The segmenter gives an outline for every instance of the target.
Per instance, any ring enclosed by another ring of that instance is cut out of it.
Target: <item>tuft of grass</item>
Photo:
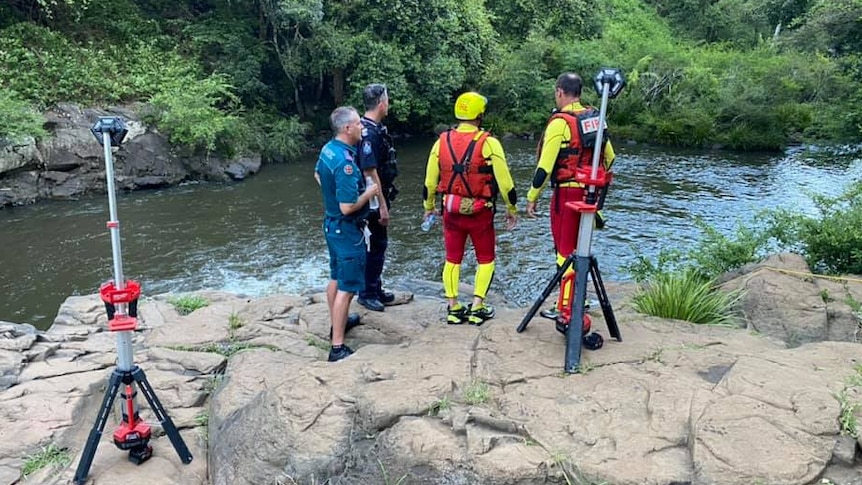
[[[740,292],[725,293],[715,289],[712,281],[703,279],[697,272],[689,269],[676,272],[658,274],[647,286],[636,294],[633,300],[636,310],[643,313],[664,318],[683,320],[693,323],[726,326],[735,326],[737,319],[733,311],[735,305],[741,296]]]
[[[846,388],[833,396],[838,400],[841,409],[839,419],[840,434],[854,438],[859,437],[859,432],[857,419],[855,413],[862,405],[850,402],[850,398],[847,394]]]
[[[328,353],[331,349],[331,342],[328,342],[320,338],[313,334],[308,333],[310,334],[306,334],[305,340],[308,345],[315,347]]]
[[[209,417],[209,413],[205,411],[200,413],[195,417],[195,422],[196,422],[198,426],[202,426],[204,427],[208,426]]]
[[[230,316],[228,321],[229,325],[229,330],[233,331],[238,329],[244,326],[245,322],[236,312],[232,312]]]
[[[449,395],[445,395],[434,402],[430,405],[428,412],[428,416],[435,416],[439,415],[439,413],[450,409],[452,403]]]
[[[662,347],[657,347],[643,357],[641,361],[646,362],[651,361],[662,364],[664,363],[663,358],[663,351],[666,350]]]
[[[579,366],[578,365],[577,373],[583,375],[585,375],[592,371],[598,367],[597,365],[590,362],[581,362]]]
[[[205,307],[209,305],[209,301],[198,295],[183,295],[181,296],[173,296],[167,299],[167,302],[174,306],[178,313],[183,316],[188,315],[198,309]]]
[[[474,380],[465,386],[463,392],[463,396],[466,403],[472,405],[486,403],[490,397],[490,388],[488,384],[479,380]]]
[[[862,362],[854,366],[855,375],[851,376],[850,381],[850,386],[862,388]]]
[[[829,303],[835,300],[831,297],[831,296],[828,289],[827,288],[823,288],[820,292],[820,296],[823,303]]]
[[[21,473],[25,478],[37,471],[49,466],[57,468],[61,468],[70,464],[72,460],[72,456],[68,450],[64,448],[60,448],[53,444],[43,447],[36,453],[27,456]]]
[[[383,476],[383,485],[402,485],[408,476],[407,472],[396,481],[394,482],[391,481],[391,477],[389,476],[387,471],[381,460],[377,460],[380,469]]]

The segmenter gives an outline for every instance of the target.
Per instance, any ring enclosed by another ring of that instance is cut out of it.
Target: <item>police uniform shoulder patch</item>
[[[364,155],[370,155],[372,152],[372,147],[369,141],[363,141],[362,151]]]
[[[344,173],[348,175],[352,175],[353,173],[353,165],[349,163],[344,165]]]

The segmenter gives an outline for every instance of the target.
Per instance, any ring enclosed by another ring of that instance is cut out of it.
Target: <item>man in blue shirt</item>
[[[365,184],[362,174],[355,162],[356,151],[355,146],[360,140],[362,127],[357,111],[350,107],[338,107],[331,113],[330,120],[335,137],[322,148],[315,169],[315,177],[320,185],[325,211],[323,227],[330,255],[330,280],[326,290],[332,328],[331,349],[327,360],[334,362],[350,356],[353,351],[343,343],[347,322],[349,305],[355,293],[364,289],[366,251],[367,245],[364,232],[368,210],[368,201],[380,192],[376,184]]]
[[[389,113],[389,94],[385,85],[377,83],[367,85],[363,92],[363,101],[366,111],[361,120],[363,125],[362,138],[357,156],[358,164],[367,180],[371,180],[381,188],[380,195],[371,201],[368,222],[371,234],[369,250],[367,254],[365,276],[365,288],[358,294],[358,303],[368,309],[374,311],[384,311],[384,305],[393,302],[395,298],[392,293],[383,290],[381,278],[388,241],[387,227],[390,219],[389,211],[391,203],[399,192],[393,184],[398,172],[395,148],[386,126],[381,122]]]

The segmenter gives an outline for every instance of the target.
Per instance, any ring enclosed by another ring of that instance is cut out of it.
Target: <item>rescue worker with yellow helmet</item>
[[[487,102],[485,97],[475,92],[465,92],[456,99],[454,114],[459,123],[456,127],[443,132],[433,146],[428,159],[424,187],[424,217],[442,212],[446,259],[442,275],[445,293],[448,303],[447,323],[480,325],[495,315],[495,308],[483,303],[494,274],[496,241],[494,219],[496,196],[500,194],[507,207],[507,229],[512,230],[517,222],[517,195],[501,144],[497,139],[482,129],[481,125]],[[460,270],[468,236],[472,240],[477,262],[472,302],[468,307],[458,301]],[[435,209],[436,193],[442,194],[442,209]]]
[[[529,217],[535,217],[538,199],[547,181],[551,182],[553,193],[550,204],[551,231],[556,252],[556,262],[559,267],[576,248],[580,222],[580,214],[566,207],[567,202],[585,200],[585,185],[574,180],[577,168],[591,166],[594,149],[594,144],[598,130],[599,110],[580,103],[583,83],[579,75],[571,72],[559,75],[555,85],[555,102],[557,108],[548,121],[539,146],[538,163],[527,198],[526,210]],[[569,305],[573,294],[573,279],[564,278],[565,284],[561,284],[557,310],[540,312],[543,316],[557,320],[564,305]],[[608,137],[604,136],[599,172],[610,170],[615,158],[614,150]]]

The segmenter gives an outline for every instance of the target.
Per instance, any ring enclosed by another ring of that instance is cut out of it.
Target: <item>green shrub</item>
[[[635,262],[624,266],[624,270],[628,272],[637,283],[644,283],[656,277],[661,274],[670,273],[681,265],[684,255],[682,251],[678,249],[670,249],[662,247],[656,256],[654,261],[641,253],[637,247],[632,247],[636,254]]]
[[[624,268],[636,282],[643,283],[661,275],[685,270],[693,272],[705,280],[715,279],[725,273],[761,259],[770,246],[772,232],[769,227],[760,228],[759,225],[768,225],[769,215],[758,216],[747,225],[739,224],[733,234],[729,236],[725,235],[699,218],[694,223],[703,232],[698,242],[688,249],[661,248],[653,260],[645,256],[635,248],[636,260]]]
[[[817,194],[812,197],[819,212],[819,216],[810,216],[787,210],[780,210],[772,213],[771,234],[787,249],[801,253],[814,271],[844,274],[862,274],[862,206],[862,181],[858,181],[847,189],[842,195],[832,198]]]
[[[171,142],[208,152],[219,151],[227,154],[233,150],[237,132],[237,117],[221,109],[220,106],[231,106],[236,100],[223,76],[214,75],[202,80],[197,80],[187,77],[181,77],[167,85],[149,100],[156,109],[152,119],[159,128],[167,133]]]
[[[740,295],[738,292],[726,293],[715,289],[712,280],[706,280],[691,268],[679,271],[659,274],[634,296],[633,302],[635,307],[639,312],[663,318],[678,319],[700,324],[721,325],[735,325],[737,320],[733,312],[733,308]]]
[[[305,149],[304,143],[305,137],[309,130],[307,124],[301,122],[295,117],[285,117],[274,113],[257,110],[246,113],[243,113],[236,124],[238,125],[236,136],[239,151],[259,153],[266,158],[281,157],[288,159],[296,159]]]
[[[759,260],[769,241],[769,234],[767,230],[763,230],[739,224],[733,237],[726,236],[701,220],[697,220],[696,224],[704,232],[703,236],[689,254],[694,264],[694,268],[706,279],[713,279],[727,272]]]
[[[98,48],[76,46],[62,35],[46,28],[23,22],[0,31],[0,72],[4,72],[0,87],[17,92],[25,99],[33,101],[43,107],[62,101],[72,101],[84,103],[92,103],[105,100],[116,101],[123,92],[122,85],[118,83],[117,64],[106,51]]]
[[[31,136],[38,139],[47,134],[43,128],[44,118],[27,102],[21,99],[15,91],[0,89],[0,141],[7,139],[13,141],[18,141],[24,137]]]

